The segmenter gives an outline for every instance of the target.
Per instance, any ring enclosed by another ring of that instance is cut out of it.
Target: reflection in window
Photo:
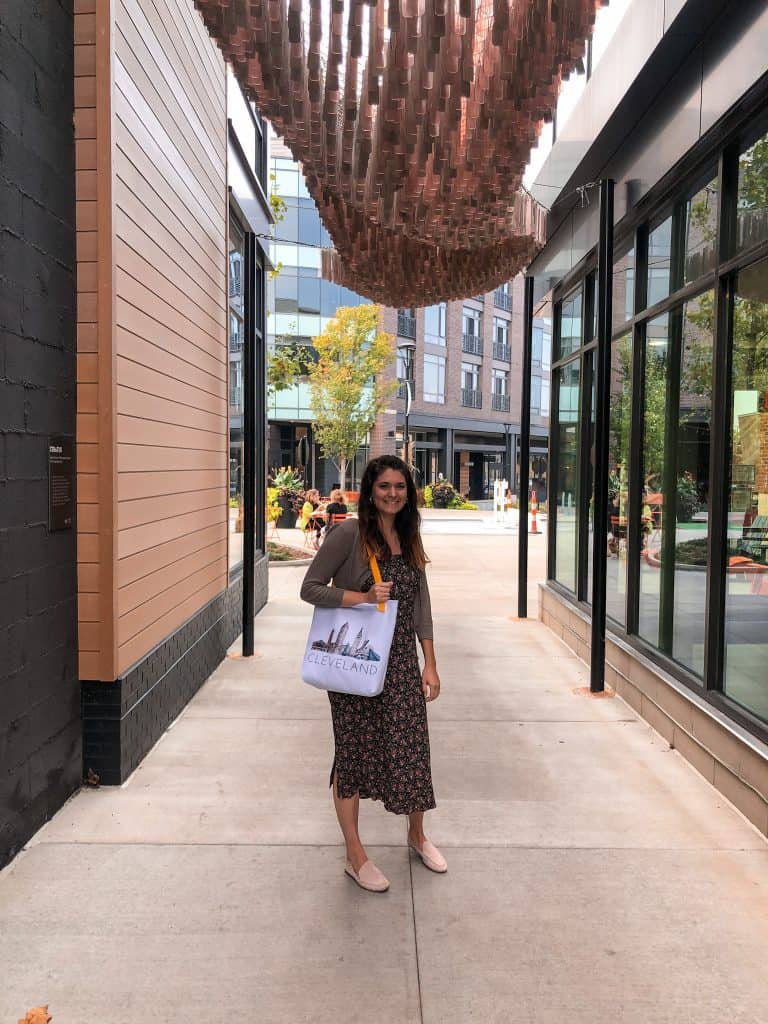
[[[615,261],[613,272],[613,330],[618,329],[624,323],[632,318],[634,314],[635,251],[633,246],[629,251]]]
[[[708,292],[648,324],[646,341],[643,452],[644,468],[644,493],[641,513],[644,545],[641,567],[640,634],[652,644],[673,657],[697,676],[703,676],[706,615],[709,482],[714,293]]]
[[[321,311],[321,282],[319,278],[300,278],[298,282],[298,310],[302,313],[319,315]]]
[[[577,516],[577,490],[579,455],[580,363],[578,359],[558,369],[558,395],[556,441],[557,460],[555,554],[555,579],[570,590],[576,591]]]
[[[274,190],[278,195],[284,199],[294,198],[298,195],[299,183],[298,178],[299,176],[298,167],[292,160],[284,158],[276,158],[274,161]]]
[[[608,529],[608,550],[606,590],[606,613],[622,625],[626,624],[627,560],[630,515],[629,496],[629,446],[631,419],[632,377],[632,335],[626,334],[612,343],[612,353],[609,425]]]
[[[685,238],[684,265],[684,283],[691,282],[703,274],[713,269],[715,262],[715,248],[717,228],[717,204],[718,182],[715,178],[689,198],[684,208]]]
[[[243,382],[244,293],[243,282],[244,252],[244,236],[238,222],[230,218],[229,257],[229,486],[229,563],[230,569],[242,561],[242,543],[243,447],[243,417],[244,405]]]
[[[768,486],[768,260],[739,272],[733,315],[733,344],[731,392],[732,425],[729,484],[725,644],[725,690],[727,695],[763,719],[768,720]]]
[[[424,401],[442,404],[445,402],[445,357],[429,354],[424,354],[424,370],[423,393]]]
[[[585,599],[588,603],[592,602],[594,542],[594,497],[596,446],[595,423],[596,397],[596,353],[594,349],[584,355],[584,372],[591,383],[588,397],[589,407],[586,411],[586,429],[587,433],[582,442],[589,454],[586,473],[586,479],[582,481],[582,507],[579,515],[586,517],[587,529],[587,575]]]
[[[447,307],[445,303],[439,303],[439,304],[424,308],[424,321],[425,341],[429,343],[444,346],[446,335],[446,315]]]
[[[708,539],[710,431],[712,390],[714,293],[709,291],[686,304],[683,309],[679,404],[676,416],[674,445],[676,485],[669,501],[674,501],[676,521],[672,650],[673,657],[697,675],[703,678],[706,617],[706,582]]]
[[[666,426],[667,388],[669,368],[669,332],[670,314],[664,314],[648,323],[646,328],[642,448],[643,458],[643,497],[642,516],[644,536],[643,555],[641,562],[639,606],[639,634],[654,646],[660,646],[659,638],[661,595],[661,558],[666,522],[663,516]]]
[[[541,391],[540,412],[542,416],[548,417],[550,412],[550,383],[548,379],[542,379],[541,384]]]
[[[739,165],[737,216],[737,234],[736,243],[738,252],[768,238],[768,133],[756,142],[739,157]]]
[[[582,293],[580,289],[563,301],[561,308],[559,346],[559,357],[565,356],[574,352],[582,345]]]
[[[647,306],[652,306],[666,298],[671,292],[671,268],[672,218],[670,217],[649,233],[648,242],[648,268],[647,291]]]
[[[296,314],[298,308],[297,299],[297,276],[283,269],[274,280],[274,290],[275,312],[279,314]]]

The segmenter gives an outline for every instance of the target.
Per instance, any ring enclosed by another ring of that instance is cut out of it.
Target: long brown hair
[[[361,482],[358,504],[358,513],[360,541],[366,558],[372,553],[378,558],[386,559],[392,554],[381,532],[377,511],[373,501],[373,484],[383,472],[390,469],[402,473],[406,483],[406,503],[396,515],[394,524],[401,546],[404,559],[415,568],[422,570],[428,561],[420,535],[421,516],[418,509],[416,488],[409,470],[404,461],[394,455],[383,455],[369,461],[365,469]]]

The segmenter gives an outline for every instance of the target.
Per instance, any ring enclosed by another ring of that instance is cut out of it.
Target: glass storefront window
[[[555,554],[555,579],[569,589],[575,592],[576,588],[578,526],[577,498],[580,432],[579,427],[581,379],[581,365],[578,359],[557,370],[558,390],[557,456],[556,503]]]
[[[675,426],[674,450],[675,460],[675,491],[669,498],[675,502],[676,523],[673,618],[672,625],[672,656],[695,674],[703,678],[706,619],[706,584],[709,525],[709,472],[712,392],[714,292],[710,291],[685,304],[683,311],[680,375],[680,395]]]
[[[672,220],[671,216],[649,233],[648,243],[647,307],[652,306],[668,297],[672,289]]]
[[[718,179],[716,176],[687,200],[684,209],[684,283],[688,283],[713,269],[715,262],[715,250],[717,231],[717,211]]]
[[[582,309],[583,301],[581,288],[562,301],[560,320],[560,327],[557,358],[562,358],[578,350],[582,344]]]
[[[624,323],[632,318],[634,314],[635,253],[634,246],[614,262],[613,275],[613,327],[614,331],[620,328]]]
[[[733,347],[730,398],[732,418],[730,451],[727,550],[728,555],[725,618],[725,664],[724,687],[727,695],[764,720],[768,720],[768,531],[768,260],[739,272],[733,314]]]
[[[736,244],[738,252],[766,239],[768,235],[768,132],[741,154],[739,160]]]
[[[643,547],[640,574],[639,615],[639,634],[654,646],[660,646],[661,569],[661,551],[664,544],[664,531],[666,524],[663,514],[665,458],[667,434],[667,388],[669,368],[669,336],[670,314],[666,313],[649,322],[646,327],[642,449],[643,457],[643,503],[641,512],[643,527]]]
[[[703,676],[706,621],[706,576],[708,560],[708,519],[714,299],[711,290],[649,323],[646,330],[643,453],[644,486],[641,513],[643,544],[640,577],[640,635],[698,676]]]
[[[606,574],[606,613],[624,627],[626,623],[627,567],[628,537],[630,518],[629,489],[629,469],[632,398],[632,334],[626,334],[613,342],[612,349],[609,432],[608,531],[607,547],[608,551]]]
[[[583,495],[581,515],[586,518],[587,542],[587,579],[584,599],[590,604],[592,600],[594,543],[594,505],[595,461],[596,457],[595,436],[596,383],[595,379],[596,359],[596,350],[591,350],[584,354],[584,373],[587,379],[589,390],[588,398],[589,406],[585,413],[585,421],[586,435],[582,442],[589,454],[587,469],[587,478],[583,482],[582,491]]]
[[[244,409],[243,376],[244,298],[243,270],[244,266],[244,235],[237,221],[230,217],[229,244],[229,473],[229,509],[228,513],[229,533],[229,565],[230,569],[242,562],[242,533],[243,457],[243,417]]]

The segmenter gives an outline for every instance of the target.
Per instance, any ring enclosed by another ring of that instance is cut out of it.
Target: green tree
[[[748,284],[734,304],[732,387],[736,389],[766,391],[768,387],[768,304],[759,293],[755,299],[750,297]],[[739,161],[738,216],[742,233],[749,239],[753,234],[764,235],[768,214],[768,135],[761,138],[741,156]],[[694,342],[689,371],[683,385],[689,391],[700,394],[711,394],[711,353],[698,351],[702,344]],[[714,336],[714,299],[712,291],[699,297],[697,310],[688,314],[689,319],[697,326],[705,338],[710,339]],[[693,203],[692,220],[707,242],[714,238],[711,213],[705,205]],[[739,276],[749,278],[749,271]],[[712,347],[705,341],[704,349]]]
[[[302,377],[307,376],[309,369],[313,362],[313,352],[308,346],[302,345],[288,335],[277,339],[274,349],[268,353],[267,376],[267,392],[270,400],[277,394],[290,388]]]
[[[309,369],[311,404],[315,418],[314,431],[325,457],[330,458],[338,467],[341,488],[345,487],[347,465],[397,386],[396,381],[383,380],[383,370],[395,361],[394,338],[380,330],[380,308],[374,304],[355,307],[340,307],[322,334],[313,339],[317,360]]]

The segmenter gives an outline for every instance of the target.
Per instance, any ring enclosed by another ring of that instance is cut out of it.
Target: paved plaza
[[[436,877],[407,854],[404,821],[366,803],[361,812],[363,840],[392,883],[387,895],[364,894],[343,873],[343,852],[327,785],[333,747],[326,696],[301,685],[297,673],[311,610],[296,597],[303,569],[281,566],[270,571],[271,601],[256,622],[257,657],[246,662],[233,651],[123,787],[81,790],[0,875],[0,1022],[14,1022],[34,1004],[49,1003],[54,1024],[207,1024],[234,1020],[258,1024],[470,1024],[764,1024],[768,950],[768,847],[760,834],[619,698],[590,699],[577,691],[588,682],[587,668],[538,621],[515,622],[516,534],[488,531],[479,513],[473,530],[430,516],[425,527],[443,696],[429,708],[437,810],[428,816],[429,834],[449,859],[449,874]],[[544,535],[531,538],[532,579],[544,575]],[[535,615],[537,587],[531,583],[529,605]]]

